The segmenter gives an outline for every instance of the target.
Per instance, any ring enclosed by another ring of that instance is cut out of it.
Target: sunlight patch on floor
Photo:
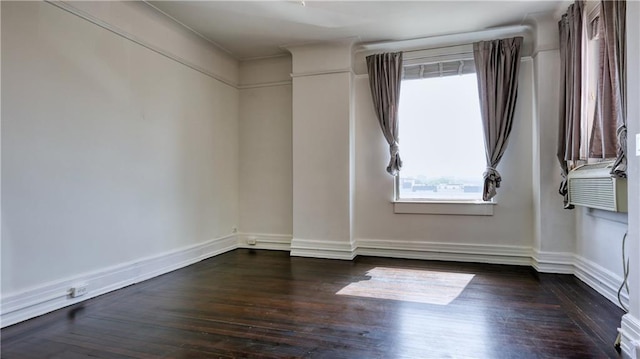
[[[424,270],[396,268],[377,267],[366,272],[370,279],[352,283],[346,286],[335,294],[343,295],[394,300],[415,302],[440,305],[447,305],[458,297],[473,278],[475,274],[443,272]]]

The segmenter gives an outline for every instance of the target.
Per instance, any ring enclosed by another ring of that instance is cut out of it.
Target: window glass
[[[403,166],[397,179],[397,200],[482,200],[483,173],[486,165],[476,77],[475,73],[468,74],[420,79],[404,80],[401,85],[399,112],[399,125],[400,155],[403,161]]]

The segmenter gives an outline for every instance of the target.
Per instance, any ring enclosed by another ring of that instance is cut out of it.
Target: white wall
[[[141,1],[75,1],[59,4],[60,6],[67,7],[85,16],[110,29],[116,28],[120,32],[131,36],[132,40],[141,42],[155,50],[169,54],[179,60],[185,60],[195,67],[233,85],[238,83],[239,71],[238,62],[227,53],[203,38],[180,25],[173,20],[158,11],[154,10],[147,4]]]
[[[241,82],[240,103],[240,230],[244,235],[256,237],[259,247],[269,237],[276,235],[289,242],[292,232],[292,90],[290,75],[291,71],[291,57],[281,57],[262,59],[242,62],[240,69]]]
[[[627,213],[618,213],[577,207],[573,210],[576,211],[576,247],[575,254],[580,257],[597,265],[616,276],[620,284],[623,276],[622,263],[622,244],[624,235],[627,230]]]
[[[630,296],[629,314],[625,315],[622,322],[623,338],[622,346],[625,353],[625,358],[631,357],[633,344],[640,343],[640,157],[635,155],[635,150],[639,145],[634,136],[640,132],[640,70],[637,65],[640,61],[640,2],[630,0],[627,4],[627,55],[628,75],[627,79],[628,103],[627,115],[628,139],[628,159],[629,221],[628,251],[631,269],[629,278]],[[640,354],[640,347],[636,347],[635,353]]]
[[[162,50],[181,52],[181,59],[194,65],[187,66],[48,3],[40,2],[2,2],[2,233],[2,292],[4,308],[6,298],[53,283],[196,245],[228,235],[238,224],[238,90],[212,77],[218,70],[237,83],[237,63],[194,35],[169,24],[151,11],[140,11],[140,3],[77,3],[86,12],[90,12],[122,30],[126,30]],[[193,69],[198,63],[207,68],[208,75]],[[215,67],[204,63],[214,58],[219,62]]]
[[[544,261],[545,254],[552,253],[573,253],[575,246],[575,233],[574,214],[570,211],[563,209],[563,197],[558,194],[558,190],[562,177],[559,163],[556,156],[558,130],[559,92],[559,54],[557,49],[539,51],[534,57],[536,84],[536,119],[533,130],[535,153],[533,165],[535,169],[536,177],[534,178],[536,191],[536,218],[537,234],[534,248],[540,261]]]
[[[294,220],[294,239],[332,241],[350,243],[351,221],[350,217],[349,168],[349,125],[347,116],[350,112],[349,90],[350,84],[349,74],[338,74],[294,78],[293,164],[294,184],[293,188]]]

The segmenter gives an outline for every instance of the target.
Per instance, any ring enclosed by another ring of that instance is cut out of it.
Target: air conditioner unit
[[[619,212],[627,212],[627,182],[626,178],[620,178],[612,176],[610,172],[613,166],[613,162],[600,162],[602,163],[588,164],[580,166],[571,171],[568,176],[568,191],[569,203],[573,205]]]

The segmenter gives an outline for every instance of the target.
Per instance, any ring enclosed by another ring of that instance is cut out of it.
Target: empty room
[[[296,1],[1,1],[0,115],[1,119],[0,357],[4,358],[640,358],[640,1]]]

